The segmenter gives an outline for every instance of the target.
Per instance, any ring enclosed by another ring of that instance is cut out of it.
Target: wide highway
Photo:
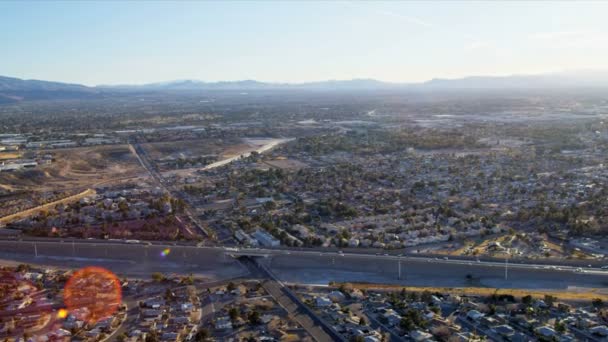
[[[0,239],[0,259],[56,266],[78,267],[88,265],[97,265],[109,268],[117,273],[127,275],[145,275],[155,272],[207,275],[211,277],[224,277],[242,274],[244,268],[232,257],[245,256],[259,256],[277,276],[287,282],[311,283],[322,284],[331,281],[362,281],[384,283],[395,283],[422,286],[486,286],[491,287],[564,289],[581,287],[586,288],[604,288],[608,283],[608,270],[602,270],[597,262],[591,267],[566,261],[558,262],[553,265],[540,262],[467,260],[449,258],[416,256],[412,255],[370,254],[365,251],[345,251],[236,248],[170,244],[127,243],[123,241],[91,240],[25,239]],[[165,257],[160,253],[167,248],[171,251]]]

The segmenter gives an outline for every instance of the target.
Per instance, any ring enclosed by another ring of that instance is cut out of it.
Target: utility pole
[[[75,242],[76,241],[72,240],[72,256],[75,257]]]
[[[400,281],[401,277],[401,259],[399,259],[398,262],[398,278]]]
[[[508,260],[510,255],[510,251],[511,250],[507,249],[507,254],[505,258],[505,280],[508,280]]]
[[[38,255],[37,248],[37,244],[38,243],[34,242],[34,246],[35,256],[37,259]]]

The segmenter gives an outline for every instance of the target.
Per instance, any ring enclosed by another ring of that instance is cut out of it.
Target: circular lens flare
[[[160,255],[161,253],[161,256],[165,257],[169,255],[171,251],[169,248],[164,249],[163,251],[161,251]]]
[[[86,267],[75,272],[67,282],[64,289],[64,300],[67,307],[65,311],[66,317],[68,312],[76,317],[89,323],[95,323],[114,314],[121,303],[122,296],[120,282],[116,276],[110,271],[100,267]]]

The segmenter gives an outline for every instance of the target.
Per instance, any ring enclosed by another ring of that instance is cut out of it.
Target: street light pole
[[[510,255],[510,251],[511,250],[507,249],[507,254],[505,258],[505,280],[508,280],[508,260]]]
[[[37,244],[38,243],[34,242],[34,246],[35,256],[37,259],[38,255],[37,248]]]
[[[399,259],[398,262],[398,279],[401,280],[401,274],[402,276],[401,267],[401,259]]]

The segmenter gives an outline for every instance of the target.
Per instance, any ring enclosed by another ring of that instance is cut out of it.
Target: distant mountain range
[[[73,84],[35,80],[25,80],[16,78],[0,76],[0,103],[11,103],[29,100],[60,99],[78,99],[97,98],[119,92],[177,92],[181,91],[244,90],[248,91],[263,90],[301,90],[334,91],[391,90],[418,91],[512,89],[556,89],[579,88],[608,88],[608,71],[583,71],[533,75],[493,76],[476,76],[457,79],[435,79],[420,83],[391,83],[370,79],[337,80],[303,83],[271,83],[252,80],[211,82],[206,82],[195,80],[184,80],[138,85],[103,85],[92,87],[77,84]]]
[[[27,100],[63,99],[79,98],[80,99],[95,97],[101,93],[98,89],[81,85],[65,83],[34,80],[24,80],[16,78],[0,76],[0,104],[17,102]]]
[[[242,90],[297,89],[326,90],[371,89],[397,87],[405,85],[403,84],[389,83],[371,79],[353,79],[351,80],[333,80],[316,82],[300,83],[276,83],[264,82],[253,80],[229,81],[207,82],[196,80],[181,80],[166,82],[154,83],[139,85],[103,85],[96,87],[102,89],[145,90]]]

